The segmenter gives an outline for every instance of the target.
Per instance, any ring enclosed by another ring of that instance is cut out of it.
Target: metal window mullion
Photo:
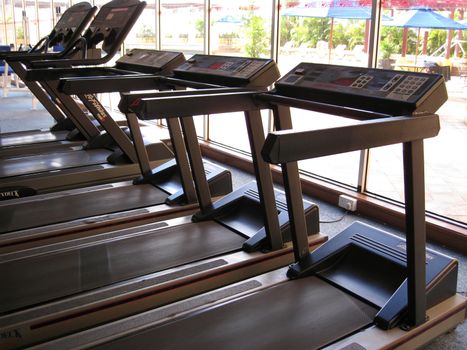
[[[35,0],[35,15],[37,26],[37,39],[40,40],[41,38],[40,26],[39,11],[39,0]]]
[[[367,183],[369,170],[370,154],[370,149],[365,149],[360,151],[360,156],[358,172],[357,188],[357,192],[362,193],[364,193],[367,189]]]
[[[377,66],[377,60],[379,39],[379,35],[381,23],[381,10],[382,0],[372,0],[371,19],[370,31],[369,38],[368,61],[368,67],[373,68]]]
[[[155,0],[155,8],[156,14],[155,12],[156,20],[156,49],[160,50],[161,48],[161,7],[160,0]],[[160,120],[159,121],[162,125],[162,120]]]
[[[272,3],[272,8],[271,31],[271,38],[270,42],[271,46],[271,50],[270,57],[276,61],[277,62],[279,46],[280,31],[279,24],[280,26],[279,15],[279,10],[280,0],[273,0]]]
[[[205,22],[204,43],[204,53],[210,54],[211,48],[211,44],[210,46],[211,40],[211,27],[210,23],[211,19],[211,0],[205,0],[204,15]],[[202,137],[204,141],[210,141],[210,115],[203,115],[203,133]]]
[[[7,37],[7,26],[6,22],[5,5],[5,0],[2,0],[2,11],[3,25],[5,37],[6,42],[8,42]]]
[[[211,1],[209,0],[205,0],[204,5],[205,3],[204,10],[204,53],[209,54],[210,54],[211,48],[210,41],[211,43],[210,33],[211,35],[211,27],[210,23],[211,17]]]

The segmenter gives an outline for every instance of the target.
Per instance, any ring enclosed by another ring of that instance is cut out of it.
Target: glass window
[[[313,1],[286,1],[280,10],[278,63],[281,73],[285,74],[301,62],[325,63],[355,66],[367,66],[368,61],[369,30],[371,14],[371,1],[367,4],[351,0],[317,0]],[[360,152],[352,152],[343,154],[303,161],[298,163],[301,171],[336,181],[357,188]],[[301,110],[293,109],[292,114],[294,128],[302,130],[317,129],[341,125],[354,122],[348,119]]]
[[[236,56],[259,57],[263,58],[271,57],[271,35],[272,1],[242,1],[238,2],[223,0],[211,1],[211,18],[210,49],[212,54]],[[244,115],[243,113],[230,113],[221,115],[210,115],[209,120],[209,139],[232,148],[250,153],[250,149]],[[269,111],[262,111],[263,124],[266,134],[268,126]]]
[[[350,152],[346,153],[301,161],[299,163],[299,169],[303,172],[339,182],[350,186],[357,187],[359,159],[360,152]],[[347,118],[343,118],[325,114],[298,109],[292,109],[291,111],[294,130],[315,130],[324,128],[335,127],[356,123],[356,121]]]
[[[22,0],[14,0],[14,14],[15,36],[15,44],[17,48],[23,47],[24,48],[27,44],[28,40],[27,23],[25,23],[23,15],[23,11]]]
[[[4,9],[3,2],[4,1],[0,2],[0,44],[7,44],[8,42],[6,39],[6,31],[5,14]]]
[[[5,15],[4,13],[5,23],[5,32],[6,30],[5,38],[5,42],[9,44],[14,46],[16,49],[15,42],[15,28],[13,12],[13,4],[12,0],[5,0],[4,3],[4,7]]]
[[[209,116],[209,139],[213,141],[244,152],[250,154],[250,148],[244,113],[235,113],[215,114]],[[265,136],[268,129],[269,112],[265,110],[266,111],[261,111],[263,125]]]
[[[35,45],[39,39],[39,26],[36,9],[36,2],[33,0],[28,0],[24,2],[26,6],[25,11],[26,18],[25,19],[25,28],[27,28],[27,32],[28,44]]]
[[[286,1],[280,12],[279,61],[286,72],[301,61],[315,62],[361,66],[367,66],[368,56],[369,32],[371,13],[371,1],[367,6],[360,1],[348,0],[316,0],[303,2],[291,1]]]
[[[57,23],[61,15],[66,11],[69,6],[69,1],[67,0],[56,0],[52,2],[52,11],[53,23],[50,29],[49,28],[49,32],[55,24],[56,23]],[[97,1],[94,1],[95,5],[98,6]],[[49,33],[47,32],[45,35]],[[73,4],[75,3],[74,1]]]
[[[54,12],[51,1],[42,0],[38,2],[38,9],[37,7],[38,15],[38,19],[37,19],[39,31],[39,38],[43,38],[50,33],[54,25],[54,20],[53,16]],[[60,8],[60,10],[63,14],[66,8]]]
[[[210,43],[211,53],[215,54],[236,55],[252,57],[271,57],[271,33],[272,1],[238,1],[216,0],[211,3],[211,30]]]
[[[156,49],[156,4],[154,0],[150,1],[147,1],[147,4],[140,17],[133,27],[129,34],[127,36],[125,40],[125,50],[130,50],[134,48],[141,48]]]
[[[426,210],[462,222],[467,222],[467,188],[465,178],[467,171],[467,158],[464,153],[467,146],[467,100],[465,78],[465,64],[467,44],[462,41],[462,32],[454,29],[456,24],[448,19],[463,20],[463,12],[458,3],[444,4],[442,8],[426,9],[405,9],[394,6],[388,1],[383,1],[384,14],[394,19],[390,21],[382,21],[379,57],[379,66],[384,68],[438,73],[443,75],[446,81],[449,99],[439,110],[441,129],[438,136],[425,141]],[[392,146],[371,150],[367,190],[397,201],[404,201],[401,146]],[[414,14],[422,18],[422,27],[413,27],[411,22]],[[435,16],[446,28],[430,29]]]
[[[184,2],[173,0],[160,0],[161,12],[161,50],[182,51],[188,55],[198,53],[204,53],[204,28],[205,8],[204,1],[198,0],[188,2]]]

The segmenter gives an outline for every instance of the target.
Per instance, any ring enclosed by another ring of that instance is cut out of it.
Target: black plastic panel
[[[205,55],[198,54],[189,59],[186,63],[174,70],[174,77],[207,83],[218,84],[223,86],[250,87],[264,88],[272,84],[275,80],[279,78],[280,74],[274,61],[270,59],[249,58],[225,56]]]
[[[444,81],[441,75],[390,70],[373,69],[358,67],[341,66],[309,63],[301,63],[275,84],[276,89],[279,94],[291,97],[311,100],[336,105],[394,115],[409,114],[415,112],[426,112],[433,113],[448,99]]]

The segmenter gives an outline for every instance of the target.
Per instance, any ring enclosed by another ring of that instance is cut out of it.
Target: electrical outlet
[[[356,211],[357,207],[357,199],[351,197],[346,195],[340,195],[339,198],[338,206],[346,210],[351,211]]]

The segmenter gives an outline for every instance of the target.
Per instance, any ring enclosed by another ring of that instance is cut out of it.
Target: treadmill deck
[[[266,350],[301,349],[315,349],[324,346],[371,324],[377,309],[362,302],[316,277],[308,277],[279,284],[246,297],[212,307],[203,311],[193,312],[182,318],[141,331],[96,347],[100,350],[137,349],[166,349],[174,350],[190,348],[195,349],[262,349]]]
[[[114,186],[108,185],[99,190],[63,196],[55,196],[41,200],[32,200],[25,203],[17,203],[10,205],[0,206],[0,233],[10,232],[35,227],[69,221],[82,218],[89,217],[140,208],[163,203],[168,195],[167,193],[150,185],[140,185]]]
[[[38,173],[85,166],[107,163],[107,157],[112,153],[110,150],[100,149],[94,149],[96,150],[62,152],[40,155],[35,155],[24,157],[16,157],[2,160],[2,163],[0,167],[0,178],[5,178]]]
[[[151,273],[216,256],[241,249],[245,238],[213,221],[207,221],[140,232],[127,237],[104,241],[98,244],[87,245],[56,252],[2,262],[0,268],[4,288],[0,289],[0,314],[69,296]]]
[[[67,135],[68,135],[69,131],[59,131],[55,132],[39,130],[32,130],[34,131],[13,133],[0,136],[0,148],[3,147],[21,146],[42,143],[61,141],[65,140]]]

